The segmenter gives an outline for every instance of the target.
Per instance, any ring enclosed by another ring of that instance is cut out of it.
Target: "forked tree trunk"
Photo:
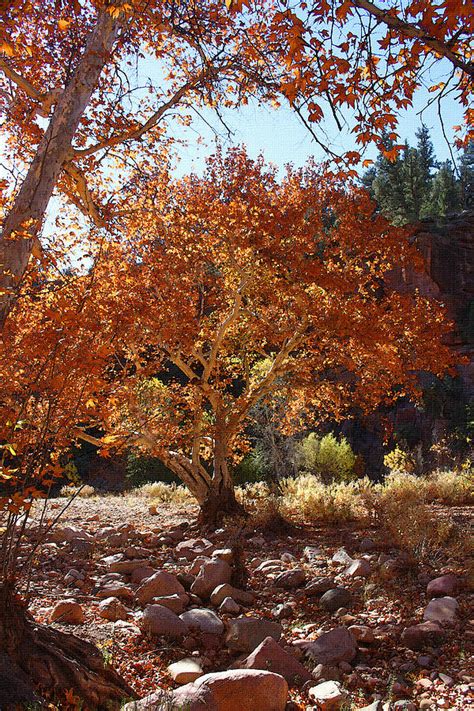
[[[199,519],[201,523],[207,526],[214,526],[219,524],[225,516],[245,516],[245,509],[236,499],[233,481],[227,464],[228,454],[226,442],[216,439],[215,443],[213,473],[208,489],[205,500],[201,503],[201,507]]]
[[[113,669],[105,665],[102,655],[95,646],[76,637],[35,622],[22,603],[15,597],[12,585],[3,585],[0,589],[0,708],[4,711],[12,711],[25,708],[43,708],[47,705],[41,695],[41,690],[50,693],[52,698],[60,699],[62,693],[71,690],[81,701],[83,710],[118,710],[122,702],[135,696],[132,690]]]

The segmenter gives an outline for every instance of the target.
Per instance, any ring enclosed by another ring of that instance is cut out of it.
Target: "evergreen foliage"
[[[460,158],[457,171],[450,160],[441,163],[437,161],[428,128],[424,125],[416,132],[417,146],[412,148],[406,141],[403,151],[391,160],[387,155],[393,156],[394,142],[388,134],[384,139],[384,151],[380,153],[374,165],[362,176],[362,181],[378,204],[379,209],[393,224],[402,225],[415,222],[425,218],[443,218],[452,213],[456,213],[474,206],[474,141],[468,144]]]

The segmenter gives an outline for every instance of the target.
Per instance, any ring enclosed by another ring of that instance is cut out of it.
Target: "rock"
[[[319,603],[322,608],[329,612],[334,612],[340,608],[349,606],[352,598],[350,592],[346,589],[342,587],[339,587],[326,591],[322,596]]]
[[[316,702],[318,707],[321,711],[331,711],[339,709],[347,699],[347,694],[342,688],[340,684],[336,681],[327,681],[312,687],[308,691],[308,695],[311,701]]]
[[[312,678],[310,672],[293,656],[287,652],[271,637],[267,637],[262,642],[253,652],[242,661],[238,663],[238,668],[245,669],[259,669],[274,672],[284,677],[291,686],[300,686],[305,682]]]
[[[398,577],[400,573],[400,563],[395,559],[390,559],[385,561],[380,565],[379,572],[379,576],[384,580],[392,580]]]
[[[147,606],[145,610],[141,621],[144,632],[151,635],[161,635],[173,638],[178,638],[187,633],[187,625],[173,612],[167,608],[161,605],[152,604]]]
[[[454,595],[459,590],[459,579],[454,574],[448,574],[436,578],[430,581],[427,586],[427,593],[429,597],[441,597]]]
[[[201,538],[195,538],[182,541],[176,546],[175,551],[177,558],[185,558],[190,561],[194,560],[199,555],[210,556],[215,551],[216,547],[209,540]]]
[[[115,559],[110,561],[107,566],[109,571],[125,575],[130,575],[134,570],[146,567],[150,564],[147,559],[129,559],[120,555],[110,557]]]
[[[438,623],[432,622],[425,622],[406,628],[403,632],[401,638],[402,643],[410,649],[417,651],[427,647],[435,647],[441,645],[444,639],[444,630]]]
[[[280,624],[264,619],[248,617],[241,617],[229,621],[228,632],[226,636],[226,644],[230,650],[246,652],[247,653],[252,652],[265,638],[269,636],[278,641],[282,634],[282,628]]]
[[[206,563],[210,562],[211,558],[207,556],[197,556],[192,562],[190,567],[188,571],[189,574],[194,576],[194,579],[200,571],[202,566]]]
[[[353,561],[344,571],[344,575],[351,577],[368,577],[371,573],[371,567],[370,562],[362,558]]]
[[[212,610],[203,608],[201,609],[192,609],[180,615],[180,619],[185,623],[189,630],[198,630],[203,633],[208,634],[214,634],[219,635],[223,633],[224,629],[224,624]]]
[[[216,559],[203,564],[200,571],[191,587],[191,592],[203,599],[208,599],[217,586],[227,583],[230,583],[232,571],[228,563],[222,560]]]
[[[165,571],[159,571],[145,580],[136,591],[135,597],[142,606],[149,603],[153,598],[185,593],[184,588],[174,575]]]
[[[189,602],[189,596],[185,593],[156,597],[152,599],[152,603],[164,606],[173,611],[174,613],[179,615],[184,612]]]
[[[228,583],[226,583],[216,587],[213,591],[210,597],[211,603],[216,606],[220,605],[226,597],[231,597],[232,599],[240,604],[248,606],[252,604],[255,598],[253,593],[235,588]]]
[[[428,668],[432,666],[433,662],[433,657],[430,655],[420,655],[417,659],[417,661],[418,665],[424,668]]]
[[[456,615],[458,607],[457,599],[447,596],[445,597],[441,597],[431,600],[425,609],[423,617],[424,621],[438,622],[436,623],[451,625],[456,621]]]
[[[273,582],[275,587],[282,588],[288,590],[293,589],[299,587],[304,584],[306,576],[304,570],[300,568],[297,568],[292,570],[286,571],[278,575]]]
[[[323,634],[316,640],[308,644],[306,648],[306,652],[316,663],[327,664],[337,663],[342,661],[351,662],[355,657],[357,650],[356,640],[352,634],[346,627],[337,627],[332,630]]]
[[[83,608],[78,602],[71,600],[63,600],[57,602],[54,606],[49,617],[50,622],[58,622],[64,624],[80,624],[84,623],[85,619]]]
[[[115,622],[119,620],[126,620],[128,615],[127,610],[117,597],[110,597],[102,600],[99,604],[98,608],[99,616],[110,621]]]
[[[231,564],[233,560],[233,554],[232,549],[228,548],[224,548],[226,549],[217,549],[212,553],[212,557],[221,559]]]
[[[285,619],[289,619],[294,615],[294,611],[293,606],[288,603],[283,603],[278,605],[272,609],[272,614],[275,618],[280,620]]]
[[[239,604],[234,600],[230,597],[223,598],[224,599],[219,607],[219,611],[224,614],[238,614],[241,608]]]
[[[204,674],[199,658],[189,657],[169,665],[167,669],[169,674],[177,684],[186,684],[191,683]]]
[[[74,526],[66,526],[61,528],[54,528],[50,535],[50,539],[54,542],[70,542],[78,538],[83,540],[94,541],[93,537],[84,529],[79,528]]]
[[[285,563],[290,563],[295,562],[298,560],[297,559],[294,555],[289,552],[284,552],[280,557],[281,561]]]
[[[353,635],[357,642],[361,642],[364,644],[371,644],[375,641],[375,637],[373,631],[369,627],[362,625],[353,625],[348,628]]]
[[[383,711],[383,705],[381,701],[379,700],[374,701],[374,702],[367,706],[362,707],[357,711]]]
[[[323,681],[332,680],[336,681],[340,680],[341,676],[341,671],[337,666],[331,665],[322,664],[318,664],[312,671],[312,676],[314,680],[319,681]]]
[[[369,538],[363,538],[360,542],[358,548],[360,552],[367,552],[371,551],[375,548],[375,544],[373,540]]]
[[[183,572],[177,574],[177,578],[180,583],[182,584],[185,589],[185,590],[189,591],[195,579],[195,576],[191,574]]]
[[[332,557],[331,561],[337,563],[348,565],[352,564],[353,559],[347,552],[344,548],[341,548],[337,551],[336,551]]]
[[[400,699],[396,701],[391,705],[391,710],[396,711],[417,711],[417,707],[415,703],[414,703],[408,699]]]
[[[306,546],[303,551],[303,557],[308,563],[313,564],[320,561],[319,560],[323,557],[324,553],[321,548],[313,546]]]
[[[320,596],[325,593],[329,590],[335,589],[336,584],[334,580],[330,578],[324,577],[319,577],[309,582],[302,591],[309,597],[313,597]]]
[[[175,708],[184,708],[188,711],[285,711],[288,694],[288,685],[283,677],[268,671],[254,670],[231,670],[204,675],[192,684],[189,684],[175,691],[173,695],[173,702],[179,705]]]
[[[131,574],[131,582],[134,584],[139,584],[157,572],[156,568],[149,566],[145,566],[143,567],[135,568]]]
[[[112,597],[122,598],[128,600],[133,600],[134,596],[133,589],[120,582],[115,582],[111,581],[113,582],[108,583],[99,589],[96,593],[96,598],[102,599]]]
[[[114,631],[121,632],[125,633],[128,638],[131,634],[137,636],[141,635],[141,631],[139,627],[128,620],[119,620],[114,623]]]

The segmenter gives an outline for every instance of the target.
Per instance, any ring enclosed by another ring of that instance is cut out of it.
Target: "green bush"
[[[154,482],[177,483],[181,483],[177,476],[170,470],[156,457],[145,456],[135,452],[130,452],[127,457],[126,476],[128,483],[132,488],[136,488],[148,483]]]
[[[263,455],[257,450],[256,450],[246,455],[232,470],[233,480],[236,485],[240,485],[262,481],[266,480],[268,474]]]
[[[357,478],[355,467],[357,459],[350,445],[344,437],[338,439],[331,433],[321,437],[315,433],[311,433],[297,445],[296,452],[298,471],[315,476],[325,483],[349,482]]]

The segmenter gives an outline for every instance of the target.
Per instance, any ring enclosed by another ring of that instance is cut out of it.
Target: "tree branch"
[[[420,40],[435,53],[444,57],[450,61],[454,66],[472,77],[474,76],[474,63],[462,59],[459,55],[452,51],[450,43],[446,43],[428,34],[422,29],[413,24],[401,19],[390,12],[390,10],[383,10],[368,0],[351,0],[353,5],[366,11],[393,30],[406,37]]]

